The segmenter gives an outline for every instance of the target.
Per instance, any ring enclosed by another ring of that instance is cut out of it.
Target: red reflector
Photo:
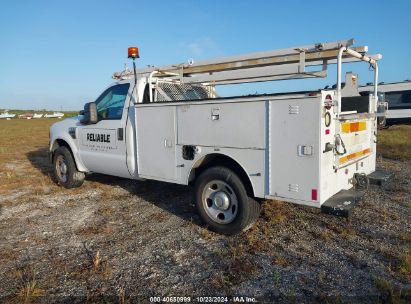
[[[312,189],[311,195],[312,199],[312,200],[316,201],[317,199],[317,189]]]
[[[325,132],[326,135],[329,135],[330,134],[330,130],[328,129],[326,129]]]

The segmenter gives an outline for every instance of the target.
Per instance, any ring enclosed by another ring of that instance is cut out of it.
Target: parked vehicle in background
[[[50,153],[55,175],[59,184],[67,188],[81,187],[86,173],[94,172],[133,179],[149,179],[194,186],[195,200],[199,214],[209,228],[219,233],[232,234],[248,229],[260,215],[259,199],[275,199],[318,208],[327,213],[346,216],[362,195],[357,189],[367,186],[370,179],[375,177],[376,160],[377,106],[378,61],[382,55],[367,55],[368,46],[352,47],[353,39],[230,57],[201,62],[150,68],[131,71],[127,69],[112,76],[117,81],[105,89],[95,102],[87,103],[80,115],[53,124],[50,130]],[[218,96],[215,85],[236,84],[278,80],[326,77],[328,64],[337,64],[337,89],[271,94],[225,97]],[[342,64],[363,61],[370,65],[374,72],[374,94],[362,97],[358,91],[358,76],[349,72],[346,76],[346,85],[342,88]],[[129,48],[129,57],[138,59],[138,48]]]
[[[32,119],[34,115],[33,113],[26,113],[18,115],[18,118],[23,119]]]
[[[15,114],[11,114],[7,112],[9,111],[5,110],[1,115],[0,113],[0,119],[6,119],[8,120],[15,117],[17,115]]]
[[[33,116],[34,119],[38,119],[43,117],[43,114],[41,114],[35,113]]]
[[[55,112],[51,114],[46,114],[45,113],[44,118],[57,118],[61,119],[64,115],[64,113],[59,112]]]
[[[411,124],[411,83],[410,79],[405,81],[392,83],[386,83],[382,82],[378,84],[378,88],[380,99],[384,99],[388,106],[385,122],[386,125],[389,126],[397,124]],[[369,94],[373,87],[373,83],[369,83],[365,86],[359,87],[360,94],[365,96]]]

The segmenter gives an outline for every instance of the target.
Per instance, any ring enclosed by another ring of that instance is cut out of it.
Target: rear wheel
[[[83,184],[85,176],[84,172],[79,172],[77,169],[72,155],[68,148],[63,146],[56,149],[53,156],[54,174],[56,178],[58,184],[66,188],[74,188],[79,187]]]
[[[204,171],[198,178],[195,185],[195,192],[197,209],[201,217],[207,226],[213,231],[224,234],[235,234],[245,230],[252,226],[258,217],[260,212],[260,204],[248,196],[244,185],[239,177],[230,169],[223,167],[213,167]]]

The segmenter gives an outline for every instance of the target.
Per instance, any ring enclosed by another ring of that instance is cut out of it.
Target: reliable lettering
[[[87,133],[87,141],[97,142],[101,142],[110,143],[110,134],[99,134]]]

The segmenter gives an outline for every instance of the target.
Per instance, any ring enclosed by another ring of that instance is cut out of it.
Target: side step
[[[360,202],[364,194],[364,192],[352,190],[342,190],[337,193],[321,205],[321,211],[324,213],[338,216],[347,217],[349,216],[351,211],[355,206],[356,204]]]
[[[393,177],[394,173],[381,170],[377,170],[372,173],[368,175],[369,180],[370,184],[372,184],[380,186],[384,185],[389,180]]]

